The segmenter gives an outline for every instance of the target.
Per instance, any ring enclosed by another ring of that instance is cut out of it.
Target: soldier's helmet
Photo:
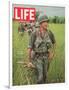
[[[38,20],[39,24],[45,21],[48,22],[49,20],[47,16],[45,15],[41,15],[43,16],[38,17]]]

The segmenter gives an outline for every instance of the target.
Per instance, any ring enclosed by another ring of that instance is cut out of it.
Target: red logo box
[[[35,8],[28,8],[18,7],[14,7],[14,20],[23,21],[35,21],[36,13],[36,12]]]

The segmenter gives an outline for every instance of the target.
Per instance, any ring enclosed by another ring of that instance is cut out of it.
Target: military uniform
[[[30,36],[32,32],[31,25],[29,23],[28,27],[28,31],[27,29],[28,32],[29,37]]]
[[[55,43],[55,39],[53,33],[49,30],[45,30],[47,31],[43,33],[43,36],[42,34],[39,29],[38,31],[32,32],[29,43],[29,48],[32,48],[33,54],[31,55],[32,59],[32,63],[35,65],[37,72],[37,82],[38,84],[45,83],[46,83],[47,79],[47,74],[49,62],[48,61],[48,49],[51,48],[53,47],[51,46]]]

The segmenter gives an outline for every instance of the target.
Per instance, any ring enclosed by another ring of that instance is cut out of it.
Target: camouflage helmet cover
[[[45,21],[47,21],[48,23],[49,20],[47,16],[45,15],[43,15],[39,17],[38,20],[39,24]]]

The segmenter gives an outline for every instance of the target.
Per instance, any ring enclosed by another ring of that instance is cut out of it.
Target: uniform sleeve
[[[49,35],[53,45],[54,44],[56,43],[56,42],[54,34],[53,35],[52,31],[49,31]]]
[[[29,43],[28,48],[29,48],[33,49],[36,36],[35,32],[32,32],[32,33],[29,39]]]

